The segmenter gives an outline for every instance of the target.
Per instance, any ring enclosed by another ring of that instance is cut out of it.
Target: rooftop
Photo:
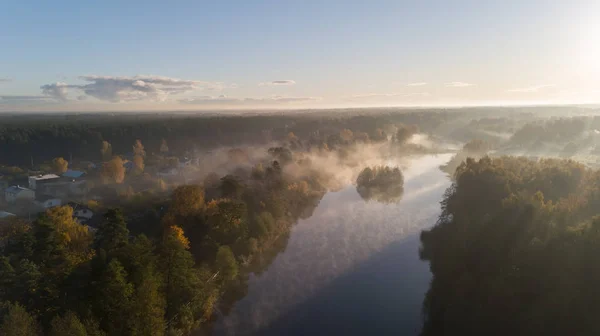
[[[7,217],[16,216],[15,214],[8,212],[4,211],[0,211],[0,218],[5,218]]]
[[[42,180],[53,179],[59,178],[59,176],[55,174],[44,174],[46,175],[41,175],[31,176],[28,178],[33,179],[38,181]]]
[[[15,185],[16,186],[11,186],[5,189],[5,192],[17,193],[24,190],[32,190],[21,186]]]
[[[79,178],[84,175],[85,175],[85,172],[81,171],[68,169],[62,176],[64,177],[73,178]]]
[[[66,205],[70,206],[74,211],[77,210],[87,210],[92,211],[88,206],[75,202],[68,202]]]

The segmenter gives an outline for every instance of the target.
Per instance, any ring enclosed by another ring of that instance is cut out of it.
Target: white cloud
[[[83,92],[86,96],[93,97],[100,100],[112,102],[133,101],[147,100],[150,101],[164,101],[170,96],[197,90],[209,90],[218,91],[228,88],[236,88],[236,84],[229,85],[219,82],[208,82],[192,80],[185,80],[161,76],[147,75],[140,75],[131,77],[123,76],[105,76],[88,75],[78,77],[88,84],[71,85],[61,82],[53,84],[48,84],[41,87],[42,93],[61,101],[65,101],[68,99],[67,94],[67,89],[75,89]],[[77,100],[83,100],[80,95]]]
[[[410,87],[420,86],[424,86],[428,84],[429,83],[423,82],[418,82],[414,83],[410,83],[406,85]]]
[[[1,77],[0,78],[0,82],[11,82],[12,80],[11,78]]]
[[[545,89],[555,87],[555,85],[551,84],[545,84],[543,85],[538,85],[529,87],[513,89],[507,90],[507,92],[524,93],[533,93],[538,92]]]
[[[427,92],[419,92],[415,93],[370,93],[353,95],[351,98],[364,99],[372,98],[389,97],[410,97],[423,96],[427,96],[431,95]]]
[[[475,85],[471,83],[461,82],[449,82],[451,83],[446,83],[446,86],[449,87],[454,87],[458,88],[463,87],[469,87]]]
[[[57,82],[52,84],[47,84],[40,87],[42,89],[42,93],[45,95],[55,99],[59,101],[67,101],[69,97],[67,97],[69,85],[65,83],[61,82]]]
[[[273,81],[268,82],[264,82],[257,84],[260,86],[291,86],[296,84],[297,83],[293,80],[275,80]]]
[[[275,95],[270,97],[246,98],[240,98],[228,97],[224,95],[218,96],[202,96],[178,100],[180,103],[189,104],[204,104],[208,105],[213,104],[223,104],[227,103],[238,104],[263,104],[286,103],[297,103],[317,101],[322,99],[319,97],[307,97],[285,96],[279,96]]]

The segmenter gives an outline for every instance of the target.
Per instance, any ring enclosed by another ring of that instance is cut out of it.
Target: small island
[[[357,191],[364,200],[373,200],[384,203],[391,203],[398,202],[402,197],[404,189],[404,180],[403,175],[399,168],[386,166],[377,166],[364,168],[358,176],[356,181],[357,187]]]

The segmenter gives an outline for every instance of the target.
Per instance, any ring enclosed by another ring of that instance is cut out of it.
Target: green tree
[[[121,210],[119,209],[110,209],[104,214],[104,219],[95,236],[95,245],[97,249],[103,249],[108,253],[112,253],[128,244],[129,232],[127,228],[126,223]]]
[[[244,184],[236,177],[232,175],[227,175],[221,178],[221,183],[220,187],[221,195],[222,197],[227,198],[239,199],[242,195],[245,189]]]
[[[216,266],[219,272],[221,277],[226,280],[232,280],[237,277],[238,271],[238,266],[232,251],[228,246],[221,246],[218,250],[216,257]]]
[[[8,312],[4,317],[1,325],[0,326],[0,335],[7,336],[35,336],[40,335],[40,329],[36,319],[27,312],[24,307],[17,303],[9,305]]]
[[[136,288],[132,300],[131,315],[128,321],[131,335],[150,336],[155,336],[164,335],[165,325],[164,314],[165,316],[165,299],[160,290],[160,279],[153,273],[151,269],[147,269],[147,271],[142,278],[141,282]]]
[[[143,234],[135,237],[132,242],[125,247],[121,258],[132,282],[136,287],[140,285],[146,275],[156,269],[157,257],[155,253],[154,243]]]
[[[395,134],[394,140],[398,143],[402,144],[409,140],[414,134],[418,132],[417,128],[415,125],[407,126],[409,125],[399,124],[401,125],[397,125],[397,130]]]
[[[100,279],[97,285],[97,296],[94,302],[94,307],[97,311],[96,316],[102,317],[101,326],[110,335],[122,335],[126,330],[131,304],[131,299],[134,292],[132,284],[127,281],[127,273],[121,264],[116,258],[109,262]]]
[[[83,323],[85,327],[88,336],[106,336],[106,333],[102,330],[101,329],[98,321],[91,317],[84,320]]]
[[[22,302],[27,302],[28,306],[33,305],[34,306],[42,291],[42,274],[38,265],[31,261],[26,259],[21,259],[17,268],[14,283],[12,291],[7,293],[9,296]],[[44,292],[49,290],[49,287],[45,287]],[[46,278],[45,280],[50,280]]]
[[[79,319],[77,315],[73,311],[68,311],[63,315],[54,317],[51,322],[51,326],[49,335],[52,336],[88,336],[86,329],[84,325]]]
[[[4,256],[0,256],[0,301],[8,299],[8,295],[14,291],[13,286],[15,283],[16,278],[16,274],[15,270],[11,264],[9,258]]]
[[[163,278],[163,284],[166,300],[166,318],[170,319],[181,310],[183,306],[194,299],[202,288],[197,272],[194,267],[194,261],[192,256],[184,242],[182,242],[180,233],[170,229],[166,231],[160,250],[159,263]]]

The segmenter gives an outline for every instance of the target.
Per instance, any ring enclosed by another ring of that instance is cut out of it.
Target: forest
[[[102,115],[96,114],[40,115],[0,115],[0,183],[26,185],[28,177],[46,174],[65,174],[74,168],[82,172],[81,189],[63,196],[63,204],[33,214],[26,206],[0,201],[0,205],[17,213],[0,221],[0,335],[188,335],[198,331],[210,333],[211,324],[247,294],[249,273],[260,274],[286,246],[293,224],[311,215],[326,193],[352,185],[363,200],[392,206],[403,198],[405,177],[401,168],[388,162],[425,154],[451,153],[455,156],[440,168],[453,182],[441,201],[442,213],[434,227],[421,233],[420,257],[429,263],[434,278],[424,301],[424,335],[455,334],[568,334],[593,334],[596,303],[595,281],[600,280],[593,258],[599,246],[600,171],[596,154],[600,139],[600,119],[584,108],[474,108],[439,110],[357,110],[238,116],[202,116],[167,114]],[[76,217],[77,206],[82,204],[98,215],[84,226]]]
[[[442,203],[442,213],[437,224],[430,230],[421,233],[421,258],[430,262],[433,279],[424,303],[424,310],[426,318],[422,335],[449,334],[453,335],[476,334],[494,335],[525,334],[562,335],[566,334],[589,335],[597,334],[596,316],[599,311],[597,284],[600,274],[596,261],[600,247],[600,218],[597,213],[600,202],[600,171],[591,169],[571,160],[555,159],[534,160],[515,157],[484,157],[478,160],[469,158],[456,169],[454,185],[447,191]]]

